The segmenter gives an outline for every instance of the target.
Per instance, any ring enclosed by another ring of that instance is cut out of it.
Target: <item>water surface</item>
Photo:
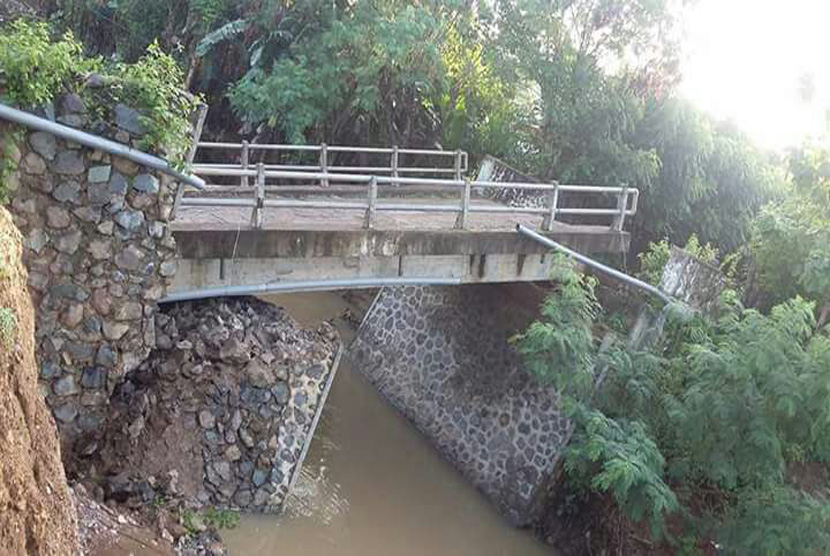
[[[536,540],[530,532],[515,529],[504,521],[486,499],[432,449],[423,437],[381,399],[381,398],[343,358],[300,478],[283,516],[243,515],[239,527],[222,533],[231,555],[376,556],[443,554],[462,556],[552,555],[552,549]],[[267,300],[284,307],[304,326],[314,326],[325,320],[334,320],[346,344],[353,338],[355,328],[339,316],[351,306],[334,292],[269,296]]]

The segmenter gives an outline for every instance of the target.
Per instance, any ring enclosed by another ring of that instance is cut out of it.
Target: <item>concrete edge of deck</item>
[[[547,248],[520,236],[514,230],[494,231],[477,231],[359,230],[191,229],[175,226],[173,230],[181,259],[208,259],[354,257],[430,256],[500,254],[544,254]],[[628,251],[630,240],[630,234],[599,227],[584,227],[574,226],[544,234],[578,251],[588,254],[623,253]]]

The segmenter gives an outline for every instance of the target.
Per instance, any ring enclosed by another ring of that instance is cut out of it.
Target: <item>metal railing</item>
[[[265,164],[266,171],[295,171],[327,173],[357,172],[363,174],[388,175],[394,178],[409,174],[452,175],[457,180],[461,180],[468,169],[468,154],[462,150],[450,151],[441,150],[400,148],[397,146],[385,147],[338,146],[325,144],[315,145],[266,144],[250,143],[245,140],[241,143],[211,142],[198,142],[198,149],[221,149],[238,151],[240,164],[200,163],[193,166],[197,173],[207,170],[228,169],[239,168],[244,170],[253,169],[257,165],[251,163],[251,154],[255,151],[261,151],[266,157],[268,153],[291,154],[318,153],[317,162],[312,164]],[[332,156],[337,154],[352,155],[372,155],[376,157],[384,157],[388,155],[388,165],[376,166],[337,165],[333,163]],[[402,164],[402,159],[416,157],[430,166],[409,166]],[[241,175],[240,186],[248,186],[248,175]],[[451,165],[440,165],[445,160],[451,162]],[[323,179],[321,185],[325,186],[330,185]]]
[[[201,190],[204,185],[204,181],[198,177],[183,173],[175,169],[165,160],[135,149],[127,145],[120,143],[70,127],[0,103],[0,118],[40,131],[46,132],[68,141],[72,141],[76,143],[122,157],[138,164],[167,174],[179,181],[195,189]]]
[[[262,208],[305,209],[333,209],[364,212],[364,228],[374,228],[378,212],[456,213],[455,229],[466,229],[470,214],[485,213],[534,214],[542,217],[542,229],[550,231],[559,215],[612,216],[611,229],[622,231],[626,217],[636,214],[639,195],[638,189],[627,187],[601,187],[552,183],[521,183],[414,177],[386,176],[367,174],[280,170],[269,170],[264,163],[259,163],[252,169],[236,166],[200,165],[194,166],[194,171],[204,177],[254,178],[254,184],[237,186],[205,185],[204,192],[238,195],[234,197],[185,197],[180,200],[180,207],[248,207],[252,208],[251,225],[258,229],[262,224]],[[479,202],[472,201],[472,192],[491,189],[532,189],[543,193],[547,200],[545,207],[514,207],[497,204],[491,201]],[[319,184],[314,187],[300,186],[304,193],[327,193],[333,183],[341,184],[354,193],[364,194],[366,198],[312,200],[288,198],[268,198],[267,193],[297,193],[297,186],[265,184],[268,178]],[[405,186],[419,186],[423,189],[458,195],[459,203],[393,202],[378,199],[379,190],[384,187],[394,194],[405,190]],[[595,195],[599,194],[614,195],[617,200],[615,208],[572,208],[559,206],[559,192]],[[249,198],[237,196],[251,194]]]

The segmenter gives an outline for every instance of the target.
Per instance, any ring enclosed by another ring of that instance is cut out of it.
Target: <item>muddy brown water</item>
[[[396,555],[511,556],[552,555],[552,549],[535,539],[530,532],[516,529],[506,523],[484,497],[444,460],[415,429],[383,401],[344,358],[341,364],[300,477],[283,515],[243,515],[236,529],[222,531],[222,536],[232,556],[302,555],[307,556],[392,556]],[[339,317],[347,309],[354,309],[340,295],[333,293],[272,295],[265,299],[285,308],[303,326],[314,326],[325,320],[334,320],[346,344],[354,337],[354,327]]]

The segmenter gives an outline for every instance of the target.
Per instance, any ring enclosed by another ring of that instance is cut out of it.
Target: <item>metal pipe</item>
[[[0,118],[41,131],[49,133],[66,140],[128,159],[139,164],[167,174],[186,184],[201,190],[206,183],[199,177],[184,174],[172,168],[167,161],[155,156],[136,150],[129,146],[42,118],[21,110],[0,103]]]
[[[517,232],[530,238],[539,243],[566,254],[586,265],[628,284],[643,290],[658,297],[667,304],[677,302],[673,298],[658,288],[588,257],[570,249],[518,223],[516,227]]]
[[[227,286],[172,293],[161,299],[158,303],[168,303],[220,297],[259,295],[278,292],[324,291],[344,289],[375,288],[401,286],[442,285],[461,285],[461,278],[416,277],[406,278],[395,277],[393,278],[363,278],[328,280],[288,281],[253,285]]]

